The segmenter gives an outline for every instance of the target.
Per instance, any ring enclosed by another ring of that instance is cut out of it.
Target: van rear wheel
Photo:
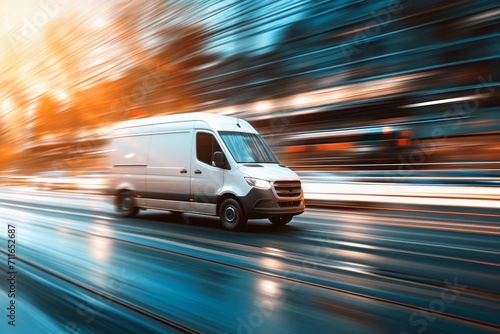
[[[220,219],[222,224],[224,228],[228,230],[233,231],[243,228],[247,222],[247,218],[242,209],[239,203],[235,199],[229,198],[222,203],[220,211]]]
[[[274,225],[279,226],[283,226],[287,224],[292,220],[293,216],[291,215],[285,215],[281,216],[276,216],[270,217],[268,218],[270,222]]]
[[[135,199],[131,191],[125,191],[120,194],[118,204],[118,208],[121,215],[128,218],[133,217],[138,213],[139,209],[136,205]]]

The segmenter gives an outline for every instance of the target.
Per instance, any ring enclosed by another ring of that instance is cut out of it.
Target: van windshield
[[[279,161],[265,142],[260,135],[252,133],[235,132],[225,131],[220,131],[219,133],[223,141],[233,157],[238,163],[279,163]]]

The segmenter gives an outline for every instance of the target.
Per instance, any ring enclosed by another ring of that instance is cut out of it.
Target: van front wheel
[[[285,215],[281,216],[276,216],[270,217],[268,218],[270,222],[274,225],[279,226],[283,226],[287,224],[291,221],[293,216],[291,215]]]
[[[138,213],[139,209],[136,205],[135,199],[131,191],[124,191],[119,195],[118,208],[122,216],[130,218],[131,217],[133,217]]]
[[[242,209],[240,205],[235,199],[229,198],[224,201],[221,206],[220,215],[220,219],[222,224],[225,229],[232,231],[240,229],[246,224],[247,218]]]

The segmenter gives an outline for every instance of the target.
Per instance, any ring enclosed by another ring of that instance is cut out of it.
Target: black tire
[[[238,230],[243,228],[246,224],[248,220],[239,203],[235,200],[231,198],[227,198],[222,204],[220,210],[220,219],[222,224],[225,229],[232,231]]]
[[[132,192],[128,191],[123,191],[125,192],[120,193],[118,201],[118,210],[123,217],[125,217],[129,218],[133,217],[138,214],[139,209],[136,205],[136,202]]]
[[[274,225],[279,226],[283,226],[287,224],[292,220],[293,216],[291,215],[285,215],[281,216],[276,216],[270,217],[268,218],[270,222]]]

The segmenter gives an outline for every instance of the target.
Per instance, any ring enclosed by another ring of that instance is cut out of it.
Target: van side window
[[[209,133],[199,132],[196,136],[196,154],[198,160],[207,164],[212,165],[212,160],[214,152],[218,151],[222,151],[222,150],[217,141],[213,135]]]

